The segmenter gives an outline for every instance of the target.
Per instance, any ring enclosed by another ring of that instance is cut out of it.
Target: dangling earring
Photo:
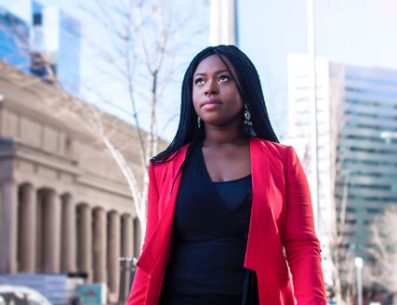
[[[201,119],[199,116],[197,119],[197,124],[199,130],[201,127]]]
[[[249,137],[255,137],[256,135],[251,119],[251,115],[248,109],[248,108],[247,104],[244,104],[244,126],[245,134]]]

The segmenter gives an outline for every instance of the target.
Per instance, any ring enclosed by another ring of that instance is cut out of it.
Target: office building
[[[326,259],[331,259],[330,254],[336,256],[331,261],[337,269],[343,286],[354,282],[355,273],[354,258],[358,256],[364,258],[364,268],[374,262],[368,250],[374,247],[372,237],[372,224],[388,205],[397,203],[397,71],[378,68],[358,67],[333,63],[323,59],[317,59],[316,64],[317,129],[318,133],[318,182],[319,200],[318,229],[323,246]],[[311,174],[311,141],[312,127],[310,121],[310,113],[312,109],[309,96],[308,57],[301,55],[291,55],[289,57],[289,129],[290,142],[295,143],[311,182],[314,175]]]
[[[6,48],[2,48],[0,52],[0,60],[3,60],[13,65],[23,71],[28,72],[41,78],[48,83],[53,83],[57,82],[66,91],[75,96],[79,96],[80,90],[80,71],[81,31],[79,21],[67,14],[63,11],[55,7],[48,7],[35,0],[21,0],[16,2],[7,10],[5,9],[1,10],[1,16],[0,34]]]
[[[64,90],[75,96],[79,96],[80,78],[80,58],[81,46],[80,23],[75,19],[56,7],[46,7],[36,1],[32,1],[32,35],[31,40],[32,66],[31,70],[32,74],[42,77],[47,77],[49,81],[56,79],[61,85]]]
[[[29,71],[30,58],[29,45],[29,25],[20,18],[4,8],[0,7],[0,59],[12,65],[25,72]]]

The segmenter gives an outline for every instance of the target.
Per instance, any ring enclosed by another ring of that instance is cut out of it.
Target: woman
[[[262,305],[295,304],[303,305],[326,304],[319,243],[314,231],[312,209],[306,177],[293,148],[279,144],[268,117],[258,74],[254,66],[247,56],[236,47],[220,45],[206,48],[194,57],[185,74],[182,87],[181,117],[176,136],[167,149],[152,159],[149,168],[148,224],[143,249],[127,305],[145,304],[150,305],[211,305],[258,304]]]

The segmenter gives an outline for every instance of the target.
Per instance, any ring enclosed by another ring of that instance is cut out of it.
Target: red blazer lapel
[[[282,254],[282,245],[280,235],[280,229],[278,225],[283,213],[283,206],[285,203],[285,184],[283,171],[284,167],[280,159],[278,150],[272,150],[272,146],[266,141],[255,139],[250,139],[251,168],[253,196],[252,201],[251,220],[244,264],[245,268],[257,271],[259,287],[267,287],[267,289],[261,290],[266,300],[275,300],[278,298],[279,288],[288,277],[288,273],[284,258]],[[273,278],[276,273],[278,278]]]
[[[280,242],[279,231],[277,225],[277,221],[282,210],[282,191],[284,188],[279,181],[280,177],[278,175],[274,176],[274,171],[273,167],[277,166],[277,172],[280,172],[280,164],[273,164],[279,161],[275,158],[265,142],[254,138],[250,142],[251,163],[252,183],[253,195],[252,202],[251,219],[245,261],[245,266],[251,269],[257,267],[258,261],[257,254],[263,252],[265,261],[267,256],[272,256],[271,249],[275,247],[266,247],[265,244],[269,242]],[[259,251],[258,247],[265,247],[267,248]]]
[[[172,230],[173,217],[174,215],[176,201],[181,181],[182,173],[180,169],[186,157],[187,146],[184,146],[175,157],[172,161],[159,165],[155,166],[155,175],[160,196],[158,205],[159,215],[159,221],[151,238],[145,246],[141,256],[137,263],[138,266],[148,274],[152,274],[157,266],[166,263],[170,249],[170,241]]]

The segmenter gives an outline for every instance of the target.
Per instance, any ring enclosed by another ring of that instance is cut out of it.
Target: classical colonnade
[[[129,213],[121,213],[114,209],[106,210],[102,207],[88,202],[76,202],[71,193],[57,193],[54,189],[42,187],[37,189],[31,184],[27,183],[19,184],[10,182],[2,184],[3,218],[6,222],[2,228],[7,228],[7,269],[0,271],[14,273],[20,272],[35,273],[66,273],[77,272],[86,273],[89,282],[102,282],[107,284],[111,292],[118,292],[120,271],[119,257],[132,257],[138,255],[138,222]]]

